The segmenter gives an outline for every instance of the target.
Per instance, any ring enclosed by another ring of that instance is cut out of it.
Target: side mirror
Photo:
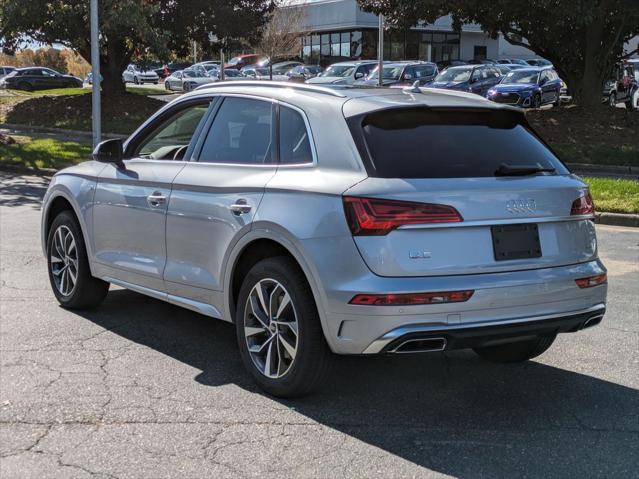
[[[469,83],[474,84],[472,83],[476,83],[478,79],[475,77],[471,77],[469,81]]]
[[[122,169],[126,168],[123,162],[123,144],[121,139],[111,139],[99,143],[94,150],[92,156],[95,161],[106,163],[112,163],[117,167]]]
[[[412,79],[412,75],[410,74],[405,74],[404,77],[405,80],[410,80]]]
[[[364,77],[364,73],[360,72],[356,72],[358,73],[355,73],[355,79],[360,79]]]

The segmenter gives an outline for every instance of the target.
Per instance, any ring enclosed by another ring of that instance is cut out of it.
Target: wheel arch
[[[324,296],[320,287],[320,283],[316,280],[317,274],[312,267],[310,262],[306,260],[302,251],[284,232],[278,230],[282,228],[274,225],[264,229],[254,229],[245,235],[236,243],[228,257],[224,275],[224,310],[227,316],[226,320],[233,322],[236,309],[236,299],[240,289],[243,275],[255,264],[262,259],[275,256],[285,255],[293,259],[303,273],[311,289],[318,312],[325,337],[327,337],[327,330],[324,305]]]

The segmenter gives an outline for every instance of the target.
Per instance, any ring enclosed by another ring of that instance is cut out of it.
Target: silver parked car
[[[138,84],[151,83],[158,84],[159,80],[159,77],[155,71],[151,70],[144,70],[137,66],[133,64],[129,64],[122,74],[122,79],[123,83],[131,83]]]
[[[587,186],[560,161],[531,130],[522,112],[468,93],[418,89],[335,88],[275,82],[241,81],[205,85],[163,107],[125,141],[109,140],[97,146],[92,160],[56,173],[43,200],[42,237],[53,292],[61,305],[74,310],[98,306],[112,283],[235,324],[242,361],[260,386],[274,395],[291,396],[307,393],[320,384],[335,354],[419,353],[472,347],[481,357],[498,362],[524,361],[545,352],[560,332],[574,332],[600,323],[606,309],[606,269],[598,258],[593,205]]]

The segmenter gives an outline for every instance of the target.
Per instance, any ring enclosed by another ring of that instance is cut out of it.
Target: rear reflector
[[[343,198],[346,217],[350,230],[354,236],[380,236],[385,235],[402,225],[459,222],[464,220],[456,209],[447,205],[390,200],[359,197],[347,197]]]
[[[581,288],[587,288],[602,284],[607,282],[607,274],[605,273],[599,275],[578,279],[575,280],[576,284]]]
[[[393,306],[406,305],[441,304],[441,303],[464,302],[471,298],[475,290],[467,290],[465,291],[437,292],[423,293],[393,294],[359,294],[353,297],[349,303],[359,305]]]
[[[595,209],[593,201],[590,193],[588,192],[587,194],[576,199],[572,204],[571,211],[571,215],[594,215]]]

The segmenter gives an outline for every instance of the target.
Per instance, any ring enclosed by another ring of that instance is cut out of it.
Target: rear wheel
[[[520,362],[528,360],[538,356],[545,352],[554,342],[556,335],[549,336],[540,336],[532,339],[503,344],[492,346],[474,348],[474,351],[482,358],[493,362],[504,363]]]
[[[321,385],[329,370],[332,356],[324,337],[313,295],[303,273],[292,259],[282,256],[259,261],[247,274],[240,291],[235,319],[238,344],[243,362],[260,387],[272,395],[283,397],[301,396],[309,393]]]
[[[90,271],[85,245],[79,224],[73,214],[68,211],[62,211],[53,221],[49,231],[47,242],[47,258],[49,277],[53,292],[61,306],[71,309],[86,309],[94,307],[101,303],[109,290],[109,283],[93,277]]]

